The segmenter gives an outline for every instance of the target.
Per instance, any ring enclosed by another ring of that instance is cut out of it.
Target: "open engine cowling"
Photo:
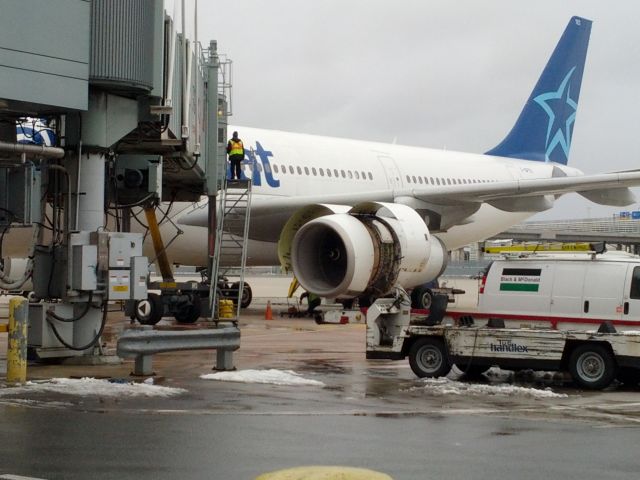
[[[302,286],[306,289],[321,296],[332,298],[345,298],[365,295],[382,296],[398,284],[408,288],[434,279],[442,273],[446,265],[447,256],[445,247],[438,238],[431,235],[425,223],[416,211],[406,205],[378,202],[365,202],[345,211],[345,206],[313,205],[298,211],[284,227],[279,244],[279,253],[284,265],[290,267]]]

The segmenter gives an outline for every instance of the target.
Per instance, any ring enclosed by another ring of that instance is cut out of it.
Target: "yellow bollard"
[[[8,340],[7,363],[7,383],[26,383],[27,354],[27,323],[28,301],[24,298],[14,298],[10,300],[9,309],[9,327]]]
[[[219,302],[219,318],[233,318],[234,314],[233,301],[228,299],[220,299]]]

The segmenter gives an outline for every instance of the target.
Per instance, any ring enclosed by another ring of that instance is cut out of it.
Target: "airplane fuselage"
[[[248,265],[278,265],[276,246],[282,228],[295,210],[309,203],[331,203],[350,205],[357,201],[401,202],[415,190],[444,189],[450,186],[487,184],[524,179],[547,179],[560,173],[568,176],[581,175],[580,171],[563,165],[423,148],[241,127],[229,127],[229,131],[238,130],[246,151],[242,174],[252,180],[252,207]],[[464,222],[447,228],[431,229],[450,250],[487,238],[536,213],[532,211],[508,212],[483,204]],[[189,220],[182,214],[177,217],[186,234],[173,245],[170,251],[172,258],[180,263],[206,265],[206,200],[187,210]],[[201,236],[198,249],[194,249],[194,239]],[[455,212],[456,208],[453,204],[449,209]],[[323,196],[332,199],[323,202]]]

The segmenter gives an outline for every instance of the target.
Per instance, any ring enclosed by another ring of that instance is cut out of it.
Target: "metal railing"
[[[625,233],[640,234],[640,219],[624,218],[616,216],[611,217],[588,219],[562,220],[538,221],[524,222],[509,228],[506,232],[554,231],[562,231],[586,233]]]

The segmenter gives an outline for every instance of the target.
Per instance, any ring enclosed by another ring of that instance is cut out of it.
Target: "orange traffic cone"
[[[273,320],[272,309],[270,301],[269,300],[266,307],[265,316],[265,320]]]

